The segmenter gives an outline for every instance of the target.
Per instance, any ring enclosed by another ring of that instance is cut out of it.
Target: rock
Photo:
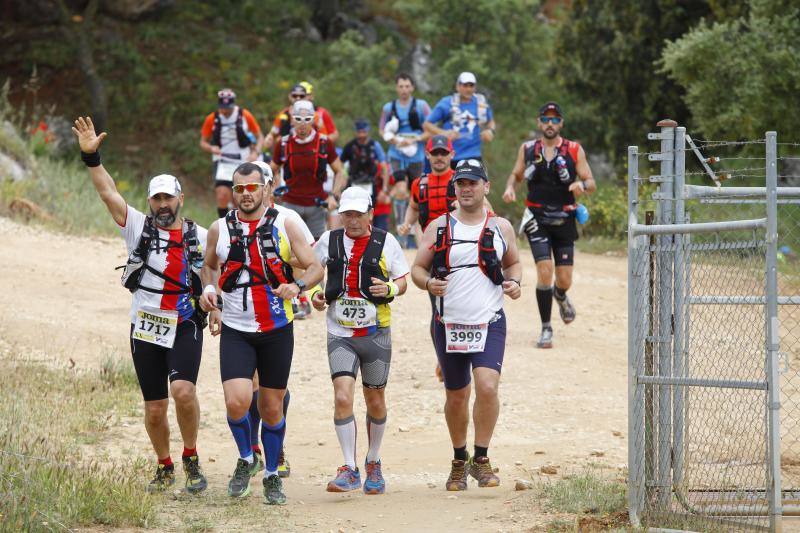
[[[27,172],[24,167],[14,159],[5,154],[0,151],[0,175],[5,179],[9,178],[13,181],[21,181],[27,179],[29,176],[28,170]]]
[[[447,499],[454,500],[458,498],[456,495],[449,495],[448,494]]]
[[[415,389],[419,389],[421,387],[421,383],[419,382],[414,382],[413,384],[413,388]]]
[[[325,445],[325,441],[320,439],[320,440],[317,441],[317,445],[319,446],[323,446]]]
[[[540,473],[548,475],[556,475],[558,472],[558,467],[554,465],[544,465],[540,467]]]
[[[528,490],[533,488],[533,483],[529,480],[521,479],[517,479],[515,482],[515,490],[518,491]]]
[[[622,433],[619,431],[612,431],[612,435],[616,437],[622,437]]]
[[[16,216],[21,217],[28,221],[35,219],[49,221],[53,220],[52,216],[46,212],[36,204],[31,201],[24,198],[15,198],[10,203],[8,207],[11,212]]]
[[[515,460],[515,464],[516,466],[520,466],[524,463],[521,461],[517,460],[516,462]]]
[[[601,450],[593,450],[590,452],[590,456],[599,457],[603,457],[605,454],[605,452]]]
[[[500,469],[498,468],[500,467],[493,467],[493,473],[498,473]]]
[[[428,482],[427,485],[429,488],[433,489],[437,487],[436,483],[430,482]]]
[[[541,450],[538,450],[533,453],[536,455],[541,455],[545,454],[545,451]]]
[[[216,462],[216,459],[213,457],[209,457],[208,460],[211,464],[212,463]]]
[[[411,429],[406,426],[399,426],[398,429],[399,432],[409,432],[410,430]]]

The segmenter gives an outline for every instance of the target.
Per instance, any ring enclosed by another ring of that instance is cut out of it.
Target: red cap
[[[445,149],[449,151],[449,152],[453,152],[453,148],[452,143],[450,139],[443,135],[435,135],[428,140],[426,146],[426,151],[431,152],[436,149]]]

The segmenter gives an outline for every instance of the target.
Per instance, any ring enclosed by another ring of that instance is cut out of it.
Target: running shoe
[[[278,475],[273,474],[263,479],[263,486],[264,494],[267,504],[272,505],[282,505],[286,503],[286,497],[283,492],[282,481]]]
[[[360,472],[357,468],[354,470],[347,465],[343,465],[337,469],[337,476],[327,484],[327,492],[347,492],[361,488]]]
[[[494,473],[488,457],[473,457],[469,463],[469,474],[478,481],[478,487],[495,487],[499,486],[500,482],[499,478]]]
[[[545,327],[547,328],[543,328],[538,342],[537,343],[537,348],[546,349],[550,349],[553,345],[552,341],[553,337],[553,329]]]
[[[197,455],[195,455],[188,457],[183,457],[183,468],[186,476],[185,489],[191,494],[198,494],[207,488],[207,482],[199,463],[199,459]]]
[[[288,461],[285,456],[285,449],[282,448],[279,456],[278,463],[278,473],[279,477],[284,478],[289,477],[291,469],[290,470],[290,465]]]
[[[451,465],[451,471],[446,483],[446,490],[451,491],[460,491],[467,490],[467,473],[466,469],[468,461],[463,460],[453,459]]]
[[[262,454],[260,450],[259,451],[253,450],[253,461],[250,465],[249,473],[251,477],[256,475],[259,472],[264,469],[264,463]]]
[[[381,461],[375,462],[365,462],[366,478],[363,485],[363,489],[366,494],[383,494],[385,491],[385,481],[382,475],[381,466]]]
[[[173,465],[167,466],[162,464],[158,464],[155,476],[147,485],[146,490],[149,493],[163,492],[164,491],[175,483],[176,479]]]
[[[556,299],[559,309],[560,316],[562,320],[565,324],[568,324],[575,320],[576,316],[576,311],[574,307],[571,303],[567,295],[561,300]]]
[[[249,485],[251,476],[250,472],[252,465],[243,459],[239,458],[237,461],[236,467],[228,486],[228,495],[235,498],[244,497],[248,495],[250,491]]]

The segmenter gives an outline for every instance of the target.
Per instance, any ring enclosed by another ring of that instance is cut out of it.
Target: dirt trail
[[[626,324],[625,259],[578,253],[574,286],[570,293],[579,313],[576,321],[567,327],[554,318],[555,348],[544,352],[533,347],[539,326],[534,294],[535,272],[528,250],[523,248],[523,298],[506,304],[509,336],[500,391],[502,406],[490,453],[503,484],[497,489],[479,489],[472,482],[468,491],[456,495],[442,490],[449,468],[451,448],[442,412],[444,390],[433,374],[435,359],[428,334],[429,302],[425,294],[413,287],[393,305],[393,362],[387,393],[389,419],[382,454],[388,493],[372,498],[360,494],[335,495],[324,492],[324,485],[342,460],[333,425],[332,391],[325,352],[324,320],[321,314],[295,324],[296,346],[290,382],[292,397],[288,419],[287,450],[293,473],[285,483],[289,504],[280,510],[263,506],[259,479],[254,481],[248,502],[230,502],[224,491],[237,454],[226,423],[219,373],[219,341],[207,334],[198,385],[202,414],[199,448],[211,488],[199,501],[170,497],[160,518],[162,528],[177,530],[205,525],[221,531],[261,529],[327,531],[485,531],[537,529],[548,521],[529,505],[519,505],[529,493],[514,492],[514,480],[547,464],[559,465],[560,472],[578,471],[589,462],[622,468],[626,460]],[[64,362],[71,357],[80,368],[98,368],[105,356],[127,357],[128,312],[130,299],[113,267],[125,263],[124,244],[120,238],[81,238],[58,235],[0,218],[0,286],[5,288],[0,305],[0,337],[18,347],[18,351],[41,351]],[[95,452],[99,455],[151,457],[152,452],[140,419],[129,418],[110,430]],[[359,436],[357,461],[362,462],[366,448],[363,398],[358,398],[356,408]],[[180,456],[180,441],[173,414],[173,456]]]

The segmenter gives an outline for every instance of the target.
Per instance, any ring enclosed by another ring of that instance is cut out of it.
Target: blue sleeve
[[[374,143],[376,159],[383,164],[386,160],[386,156],[383,148],[379,142],[375,140]]]
[[[435,124],[440,122],[444,122],[449,115],[450,107],[447,101],[450,97],[446,97],[439,101],[431,113],[426,117],[426,122],[430,122]]]

